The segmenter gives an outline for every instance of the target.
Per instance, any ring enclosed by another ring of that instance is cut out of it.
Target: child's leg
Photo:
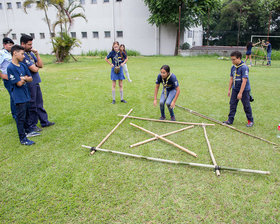
[[[160,105],[161,117],[165,118],[165,110],[164,105],[166,100],[164,92],[164,91],[163,89],[160,100]]]
[[[173,108],[170,108],[170,106],[175,96],[177,91],[175,90],[177,89],[173,89],[173,90],[167,92],[167,95],[166,104],[169,110],[171,118],[172,117],[174,117],[174,112]]]
[[[119,82],[120,94],[121,100],[123,100],[123,80],[119,80]]]
[[[17,126],[18,133],[20,141],[24,140],[24,139],[26,136],[25,132],[24,125],[26,121],[26,103],[19,103],[21,104],[16,104],[17,118],[16,122]]]
[[[116,81],[114,80],[112,80],[112,97],[114,101],[115,99],[115,93]]]
[[[132,81],[130,78],[129,72],[128,71],[127,64],[124,64],[123,68],[128,80],[128,81]]]
[[[250,65],[252,65],[252,59],[251,55],[249,55]]]
[[[246,55],[245,64],[247,62],[248,56],[249,55]]]

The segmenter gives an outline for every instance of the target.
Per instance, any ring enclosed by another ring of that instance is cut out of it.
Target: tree
[[[151,14],[148,20],[148,22],[157,26],[171,24],[175,25],[177,29],[177,40],[178,42],[179,24],[179,7],[181,7],[181,12],[180,29],[183,30],[192,26],[196,26],[202,23],[201,17],[207,13],[209,7],[215,7],[215,4],[212,4],[217,0],[192,0],[194,1],[186,0],[143,0],[148,7]],[[176,43],[175,52],[176,56],[178,48],[177,50],[178,43]]]

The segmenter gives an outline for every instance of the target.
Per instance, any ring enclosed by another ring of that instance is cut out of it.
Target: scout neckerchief
[[[31,61],[35,64],[36,63],[34,59],[31,55],[30,52],[25,52],[28,56]]]
[[[235,69],[234,83],[234,86],[237,86],[235,85],[237,74],[237,69],[245,64],[244,63],[243,61],[240,65],[234,65]]]
[[[166,79],[165,81],[162,77],[164,91],[165,99],[167,96],[167,89],[166,91],[168,81],[171,76],[171,74],[169,74],[169,75]]]
[[[115,53],[117,54],[115,55],[113,60],[115,61],[115,67],[119,67],[119,57],[120,59],[119,55],[119,51]]]

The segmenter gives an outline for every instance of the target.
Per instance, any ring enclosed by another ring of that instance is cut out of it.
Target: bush
[[[93,51],[83,52],[80,54],[83,56],[97,56],[104,57],[108,55],[108,52],[105,50],[95,50]],[[128,50],[126,51],[129,57],[130,56],[138,56],[141,54],[137,51],[133,50]]]
[[[140,56],[140,52],[139,52],[135,50],[128,50],[130,49],[126,50],[128,56]]]
[[[180,46],[180,49],[185,50],[189,49],[190,47],[189,43],[186,42],[184,43]]]

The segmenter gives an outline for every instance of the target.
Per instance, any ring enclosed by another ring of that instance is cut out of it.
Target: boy
[[[267,40],[265,45],[264,43],[263,46],[267,47],[267,66],[271,66],[271,58],[272,50],[272,46],[269,40]]]
[[[163,83],[163,89],[160,100],[160,105],[161,115],[160,120],[165,120],[164,104],[166,103],[167,106],[169,110],[171,118],[172,121],[176,121],[175,117],[173,109],[174,109],[176,101],[180,93],[180,90],[178,81],[176,77],[173,73],[171,75],[170,72],[170,67],[167,65],[163,65],[160,70],[161,74],[158,75],[156,82],[154,97],[154,106],[156,106],[157,102],[157,96],[160,84],[161,83]]]
[[[21,62],[24,58],[24,48],[18,45],[15,45],[11,48],[12,60],[7,69],[8,78],[10,85],[11,95],[15,104],[16,108],[17,117],[16,121],[20,142],[21,144],[26,145],[31,145],[36,143],[27,139],[25,132],[26,133],[32,132],[31,131],[27,124],[27,111],[28,103],[30,100],[30,96],[26,82],[32,82],[32,78],[30,73],[27,67]]]
[[[247,127],[252,127],[254,124],[250,102],[250,89],[251,91],[248,74],[249,76],[249,70],[245,63],[241,60],[242,56],[241,52],[237,51],[235,51],[230,54],[233,65],[231,69],[229,85],[228,94],[229,98],[231,95],[230,104],[230,112],[228,116],[228,120],[223,122],[224,123],[230,125],[233,123],[236,110],[239,100],[241,100],[243,105],[244,111],[245,111],[248,122]]]

